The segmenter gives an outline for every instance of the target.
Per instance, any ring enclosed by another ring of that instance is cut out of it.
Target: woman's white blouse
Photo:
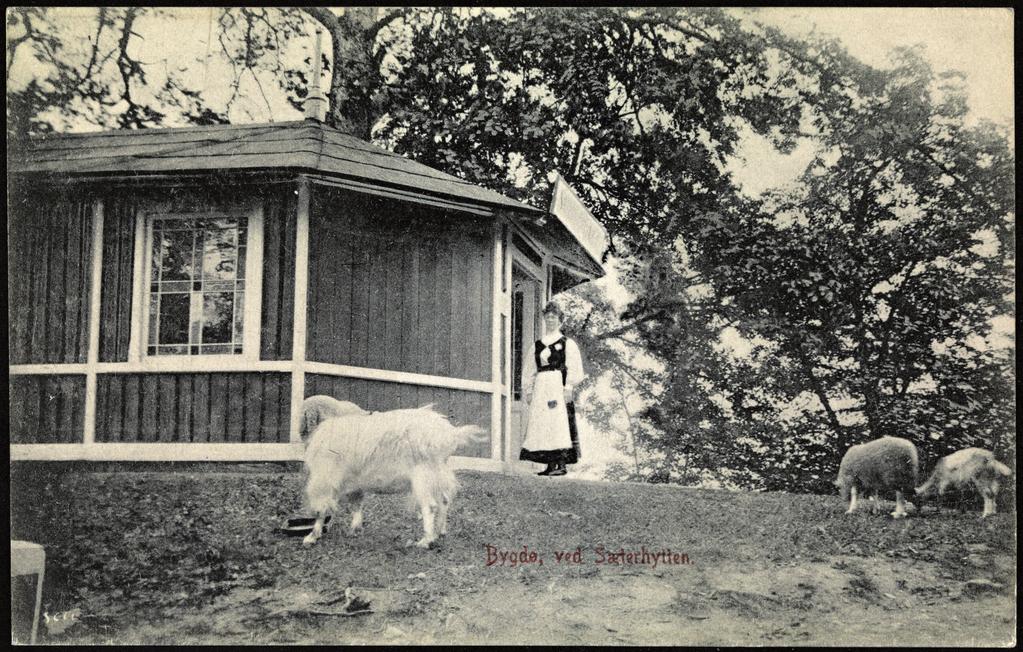
[[[566,388],[573,387],[585,378],[580,351],[576,343],[571,338],[566,338],[566,377],[565,382]],[[531,395],[536,373],[535,352],[534,343],[523,351],[522,390],[524,395]],[[541,339],[544,345],[549,345],[555,342],[563,336],[560,330],[556,332],[544,335]]]

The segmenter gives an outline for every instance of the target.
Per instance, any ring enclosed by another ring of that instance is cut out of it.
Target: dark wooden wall
[[[289,442],[291,374],[241,372],[235,373],[190,373],[106,374],[98,376],[96,442]]]
[[[473,424],[482,427],[486,433],[490,433],[491,395],[485,393],[343,377],[335,377],[318,374],[306,374],[306,396],[321,394],[352,402],[367,410],[380,411],[404,408],[414,408],[433,403],[438,411],[449,416],[452,423],[457,426]],[[466,445],[456,451],[456,455],[490,458],[490,440],[488,436],[484,441]]]
[[[405,202],[314,186],[310,222],[310,254],[307,359],[315,361],[477,380],[491,380],[491,334],[493,254],[489,222],[464,214],[456,214]]]
[[[212,200],[242,199],[255,192],[262,197],[264,220],[262,319],[260,359],[289,359],[291,354],[294,295],[295,236],[295,197],[293,184],[277,184],[258,189],[244,186],[210,189],[196,187],[176,188],[172,191],[127,192],[115,191],[105,194],[103,278],[101,302],[100,362],[121,362],[127,360],[130,334],[131,304],[135,225],[143,198],[148,201],[172,201],[183,211],[195,207],[198,198],[208,197]]]
[[[92,200],[86,196],[73,197],[52,189],[48,193],[17,191],[12,193],[8,221],[8,283],[10,364],[55,363],[83,363],[87,360],[89,299],[92,252]]]
[[[261,333],[261,345],[260,358],[266,360],[282,360],[291,358],[293,339],[296,223],[296,197],[292,185],[279,186],[275,191],[265,197],[263,206],[264,226]]]
[[[10,444],[38,443],[81,443],[83,439],[85,375],[25,375],[10,377]]]
[[[130,333],[135,222],[139,211],[138,197],[133,194],[114,191],[104,197],[103,254],[101,275],[99,358],[101,362],[127,361]]]

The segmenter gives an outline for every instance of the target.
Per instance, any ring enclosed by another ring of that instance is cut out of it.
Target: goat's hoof
[[[428,549],[432,546],[433,540],[429,540],[424,537],[415,543],[415,546],[424,549]]]
[[[310,534],[305,537],[302,542],[304,546],[308,546],[317,543],[318,538]]]
[[[891,515],[894,519],[899,519],[906,518],[906,513],[902,512],[892,512]]]

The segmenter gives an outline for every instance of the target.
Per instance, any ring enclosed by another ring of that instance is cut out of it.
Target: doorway
[[[533,468],[530,462],[518,462],[518,456],[525,434],[527,407],[523,395],[523,369],[524,355],[531,355],[533,343],[542,336],[541,305],[543,297],[543,284],[539,277],[526,269],[515,260],[512,267],[511,348],[511,382],[510,435],[509,462],[511,467],[524,470]]]

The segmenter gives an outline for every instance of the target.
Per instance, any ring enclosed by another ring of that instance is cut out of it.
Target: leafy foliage
[[[968,445],[992,448],[1002,457],[1013,457],[1013,372],[1009,352],[989,345],[993,317],[1012,313],[1014,217],[1013,158],[1005,134],[988,124],[968,128],[962,88],[954,77],[936,78],[916,50],[897,51],[891,72],[849,76],[856,86],[840,90],[845,104],[827,103],[829,113],[814,121],[820,132],[821,153],[794,187],[776,191],[760,202],[740,202],[701,225],[698,263],[714,289],[712,299],[719,317],[747,338],[761,338],[774,346],[768,364],[784,375],[742,368],[726,360],[697,360],[695,368],[714,372],[715,390],[740,409],[750,400],[777,404],[805,391],[814,395],[827,421],[812,415],[785,425],[777,408],[765,429],[753,414],[718,415],[714,423],[734,422],[737,443],[747,436],[764,446],[760,465],[744,455],[740,446],[730,451],[727,465],[758,472],[768,486],[791,488],[813,486],[834,470],[848,445],[888,434],[913,439],[928,461]],[[667,412],[693,414],[700,400],[674,396]],[[702,442],[712,439],[690,425],[688,437]],[[692,364],[693,352],[685,347],[686,364]]]

